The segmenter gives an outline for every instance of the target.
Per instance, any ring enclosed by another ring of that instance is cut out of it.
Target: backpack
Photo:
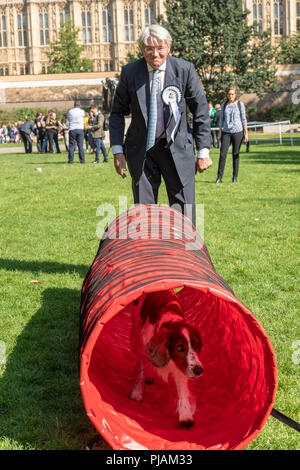
[[[107,115],[104,115],[103,129],[104,131],[108,131],[109,129],[109,115],[105,114]]]

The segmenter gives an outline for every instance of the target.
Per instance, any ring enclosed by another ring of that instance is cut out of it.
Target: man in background
[[[208,105],[210,121],[211,130],[211,134],[212,144],[214,148],[217,147],[217,133],[215,121],[216,110],[211,102],[209,102]]]
[[[77,144],[79,155],[79,159],[81,164],[85,164],[85,156],[83,144],[84,140],[84,124],[85,110],[81,109],[81,105],[79,101],[74,101],[74,107],[68,111],[67,116],[69,131],[69,140],[68,163],[73,165],[74,157],[74,153],[76,144]]]
[[[104,142],[105,133],[104,128],[104,116],[100,109],[98,110],[96,106],[91,106],[90,109],[94,116],[94,120],[92,126],[90,126],[96,149],[95,161],[93,163],[100,163],[100,150],[103,154],[104,162],[107,163],[108,161],[108,156],[106,148]]]
[[[25,122],[21,125],[20,130],[20,134],[24,145],[25,153],[32,153],[32,145],[31,132],[34,133],[35,131],[34,124],[27,115],[25,118]]]

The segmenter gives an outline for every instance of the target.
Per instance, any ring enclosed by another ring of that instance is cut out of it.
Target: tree
[[[63,23],[62,23],[59,31],[58,38],[55,42],[50,42],[50,51],[46,53],[51,64],[48,68],[48,73],[69,73],[84,72],[92,70],[92,60],[80,57],[85,48],[83,45],[78,44],[78,36],[80,29],[75,27],[75,25],[69,20]]]
[[[274,53],[271,44],[270,32],[259,33],[256,25],[247,25],[247,12],[243,11],[241,0],[167,0],[165,4],[166,10],[166,21],[160,16],[159,21],[168,29],[173,39],[172,50],[173,54],[192,62],[197,70],[208,99],[214,102],[223,101],[226,88],[230,85],[235,85],[241,93],[257,93],[260,97],[266,88],[274,87],[275,81]]]
[[[280,44],[278,62],[281,64],[300,64],[300,31],[298,31],[286,39],[282,39]]]

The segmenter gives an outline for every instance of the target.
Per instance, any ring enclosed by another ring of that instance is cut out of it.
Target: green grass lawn
[[[105,202],[113,205],[118,213],[118,195],[126,196],[132,204],[130,178],[123,180],[114,172],[112,157],[108,164],[92,165],[93,156],[87,155],[87,165],[79,165],[77,153],[75,165],[66,165],[67,155],[0,154],[1,171],[0,278],[1,289],[0,306],[0,344],[6,348],[6,354],[2,353],[0,397],[0,449],[83,449],[95,431],[85,413],[79,386],[77,360],[80,291],[84,277],[95,256],[99,242],[95,229],[101,218],[96,216],[97,207]],[[240,300],[253,312],[268,334],[275,350],[279,370],[276,408],[300,421],[300,402],[299,247],[300,238],[299,215],[299,183],[300,157],[299,146],[251,145],[251,152],[247,153],[242,149],[238,184],[231,184],[232,164],[229,154],[222,185],[215,185],[218,161],[218,150],[212,150],[213,167],[196,178],[197,204],[204,204],[204,231],[205,241],[217,272],[226,280]],[[247,449],[299,449],[299,434],[270,417],[260,435],[249,445]],[[159,198],[161,203],[167,203],[164,187]]]

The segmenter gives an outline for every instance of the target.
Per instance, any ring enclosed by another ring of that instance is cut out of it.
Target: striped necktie
[[[155,141],[156,130],[157,120],[157,94],[158,76],[159,70],[155,70],[153,73],[151,93],[150,94],[150,105],[148,121],[148,129],[147,138],[146,151],[150,149],[154,145]]]

